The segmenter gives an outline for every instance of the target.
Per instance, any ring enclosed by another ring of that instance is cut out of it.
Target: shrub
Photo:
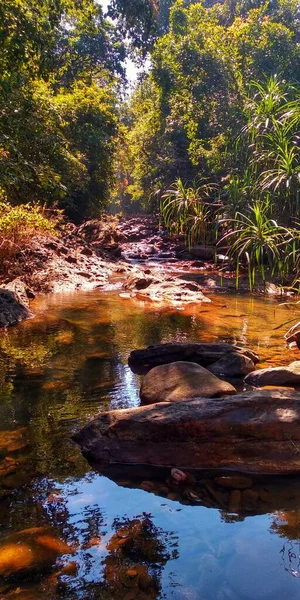
[[[288,255],[295,253],[297,249],[293,249],[294,230],[278,225],[276,221],[270,218],[269,213],[269,207],[268,203],[255,202],[245,213],[236,212],[236,218],[227,223],[233,227],[230,231],[226,233],[220,241],[221,244],[230,242],[228,253],[229,259],[235,264],[236,270],[236,284],[238,288],[240,265],[247,263],[248,277],[250,290],[252,290],[255,283],[257,273],[259,273],[263,282],[266,283],[266,268],[270,273],[272,277],[275,273],[283,279],[287,274],[288,264]],[[292,255],[289,259],[292,262]]]
[[[189,186],[185,186],[179,177],[174,183],[171,188],[164,193],[161,198],[160,209],[161,217],[168,231],[172,234],[183,234],[189,247],[199,243],[209,245],[216,242],[217,233],[216,229],[217,225],[217,212],[219,208],[219,204],[215,203],[211,200],[211,196],[215,193],[217,188],[214,184],[203,181],[198,184],[196,182]]]
[[[45,210],[37,205],[27,204],[12,206],[6,202],[0,202],[0,269],[4,271],[9,264],[17,255],[28,247],[33,236],[38,235],[47,236],[56,234],[56,226],[62,215],[59,211],[48,216]]]

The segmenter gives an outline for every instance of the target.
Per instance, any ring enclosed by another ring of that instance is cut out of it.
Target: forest
[[[162,221],[171,233],[184,235],[187,245],[217,243],[230,249],[229,256],[238,269],[241,262],[247,263],[251,288],[257,270],[264,280],[266,268],[294,287],[298,285],[299,267],[300,152],[299,139],[300,109],[300,16],[298,0],[232,0],[216,1],[162,0],[111,0],[106,10],[94,0],[2,0],[0,8],[0,195],[1,206],[0,233],[10,243],[21,223],[48,231],[53,227],[47,220],[45,210],[58,210],[75,223],[100,216],[104,211],[123,214],[160,212]],[[133,90],[126,82],[126,61],[130,57],[139,69]]]
[[[300,0],[0,0],[0,600],[299,600],[300,563]]]

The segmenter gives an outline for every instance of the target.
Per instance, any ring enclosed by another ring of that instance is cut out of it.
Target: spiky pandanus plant
[[[220,205],[213,201],[217,188],[215,184],[204,181],[187,185],[185,185],[179,177],[170,188],[162,195],[160,205],[160,212],[163,222],[170,233],[181,234],[185,236],[189,248],[196,243],[211,244],[215,242],[216,238],[216,214]]]
[[[276,272],[284,279],[286,268],[286,263],[285,259],[288,245],[292,242],[292,233],[290,229],[279,225],[275,220],[270,218],[268,212],[268,204],[263,204],[256,202],[247,212],[247,214],[237,213],[236,218],[231,220],[232,229],[224,235],[219,244],[230,242],[228,253],[229,259],[235,264],[236,270],[236,284],[238,288],[240,269],[242,264],[247,264],[249,286],[251,291],[253,289],[258,272],[265,284],[268,271],[271,276]]]

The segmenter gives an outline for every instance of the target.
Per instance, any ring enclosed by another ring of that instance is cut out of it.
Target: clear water
[[[223,510],[189,505],[132,487],[125,487],[99,474],[90,467],[70,438],[76,430],[99,411],[138,405],[139,377],[131,373],[127,365],[128,354],[133,349],[171,340],[206,341],[236,341],[260,354],[262,366],[286,364],[299,357],[299,351],[287,349],[280,330],[273,329],[292,316],[286,308],[264,298],[218,296],[213,303],[178,310],[120,298],[117,292],[102,294],[90,292],[40,298],[34,302],[35,319],[0,334],[0,574],[0,598],[26,600],[45,598],[96,599],[170,598],[176,600],[297,600],[300,596],[300,499],[295,491],[292,509],[279,504],[276,511],[259,515],[245,514],[232,517]],[[26,544],[31,547],[32,565],[23,569],[21,551]],[[36,541],[41,532],[48,554],[42,553]],[[5,567],[5,560],[11,560],[8,545],[13,547],[14,567]],[[58,539],[69,545],[53,551]],[[295,490],[299,490],[300,478],[295,483]]]

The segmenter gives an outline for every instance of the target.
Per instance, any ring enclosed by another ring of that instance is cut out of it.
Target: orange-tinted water
[[[187,307],[181,310],[120,298],[117,291],[106,293],[80,293],[39,298],[33,303],[36,318],[0,334],[0,383],[0,598],[37,599],[41,598],[100,599],[160,598],[202,600],[267,600],[298,599],[300,595],[300,510],[281,510],[276,513],[230,519],[223,511],[179,503],[133,487],[122,487],[95,472],[82,457],[78,448],[70,440],[71,434],[100,410],[138,405],[139,378],[128,369],[127,360],[129,351],[155,343],[171,341],[231,341],[250,348],[260,355],[260,367],[286,364],[300,357],[299,350],[287,348],[282,335],[289,326],[276,330],[277,326],[293,317],[293,313],[273,300],[244,296],[215,296],[211,304]]]

